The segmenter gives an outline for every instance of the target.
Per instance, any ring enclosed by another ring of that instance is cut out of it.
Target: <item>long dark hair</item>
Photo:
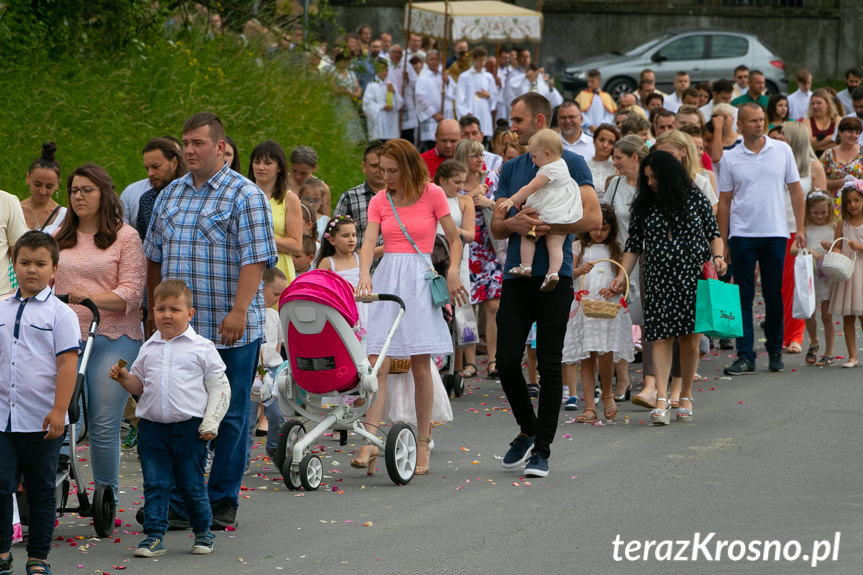
[[[623,252],[623,248],[618,240],[619,226],[614,209],[610,204],[602,203],[601,206],[602,222],[603,228],[607,223],[610,227],[608,236],[603,243],[609,246],[610,258],[618,262],[622,261]],[[586,248],[595,243],[592,239],[589,232],[581,232],[578,237],[582,247],[582,253]]]
[[[352,219],[350,215],[334,215],[327,223],[321,242],[319,253],[314,263],[316,269],[320,262],[325,258],[334,255],[336,252],[334,245],[330,243],[329,238],[337,234],[341,227],[348,224],[356,226],[356,222]]]
[[[256,146],[251,153],[248,172],[248,178],[255,183],[255,178],[253,168],[254,160],[261,158],[267,158],[276,162],[278,166],[279,171],[276,177],[275,188],[271,197],[280,203],[285,197],[287,189],[287,157],[282,147],[276,142],[272,140],[268,140]]]
[[[100,191],[99,222],[99,228],[94,237],[94,242],[97,248],[104,250],[111,246],[117,238],[117,232],[123,224],[122,219],[123,208],[115,191],[113,182],[107,171],[100,166],[93,164],[86,164],[77,168],[67,177],[67,193],[71,190],[73,180],[75,176],[85,177],[93,182]],[[74,247],[77,243],[77,232],[79,224],[79,218],[72,206],[70,194],[70,207],[55,236],[61,250]]]
[[[769,99],[766,110],[766,118],[768,124],[781,123],[789,120],[790,110],[787,106],[787,97],[781,94],[774,94]],[[778,104],[781,100],[786,100],[786,115],[784,118],[778,116],[777,108]],[[777,119],[776,123],[773,119]]]
[[[229,166],[230,169],[238,173],[241,173],[241,163],[239,149],[236,144],[234,140],[230,137],[226,136],[225,140],[227,145],[231,146],[234,153],[231,164]]]
[[[689,194],[693,185],[685,169],[677,159],[669,153],[657,150],[652,150],[641,163],[639,170],[638,191],[632,203],[631,210],[633,215],[637,214],[643,218],[647,217],[654,206],[664,215],[670,225],[675,216],[681,216],[685,219]],[[645,171],[648,166],[653,173],[657,183],[657,191],[649,187]]]

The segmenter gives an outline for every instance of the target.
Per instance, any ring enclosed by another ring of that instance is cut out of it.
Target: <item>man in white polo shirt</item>
[[[558,126],[560,130],[560,136],[564,149],[568,150],[580,155],[586,160],[592,159],[595,151],[592,137],[586,134],[581,128],[583,119],[581,111],[577,103],[571,100],[566,100],[559,106],[557,114]]]
[[[752,310],[755,288],[755,266],[759,265],[765,308],[765,332],[770,371],[781,372],[784,368],[781,356],[783,333],[783,306],[781,290],[786,241],[790,236],[785,213],[785,194],[790,193],[796,224],[796,242],[799,247],[805,247],[804,199],[794,154],[786,143],[764,137],[764,111],[757,103],[746,103],[739,108],[738,129],[743,138],[742,144],[724,153],[718,186],[720,191],[718,222],[726,248],[726,258],[730,257],[735,283],[739,286],[744,336],[736,340],[737,360],[723,371],[729,376],[755,373],[755,358]]]

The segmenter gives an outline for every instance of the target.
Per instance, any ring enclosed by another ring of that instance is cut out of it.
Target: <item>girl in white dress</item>
[[[528,150],[535,165],[539,166],[539,171],[530,183],[520,189],[516,194],[500,202],[496,208],[506,214],[512,208],[523,204],[538,211],[538,219],[550,224],[563,224],[574,223],[582,217],[583,209],[578,184],[570,177],[568,167],[562,158],[563,148],[560,138],[557,133],[549,129],[542,129],[529,139]],[[549,257],[548,272],[541,286],[541,291],[551,291],[556,287],[559,280],[558,273],[563,261],[563,244],[566,236],[562,234],[548,234],[545,239]],[[532,272],[532,262],[535,250],[534,241],[521,241],[521,264],[509,270],[512,275],[530,277]],[[536,239],[527,234],[526,239]]]
[[[832,316],[829,312],[830,294],[830,280],[820,271],[822,258],[829,249],[834,237],[835,223],[835,214],[832,208],[832,200],[828,194],[821,190],[816,189],[807,195],[805,218],[807,249],[812,255],[815,263],[814,284],[816,305],[820,307],[825,341],[824,354],[817,358],[819,344],[816,315],[805,320],[806,328],[811,342],[805,357],[806,363],[820,367],[835,365],[833,353],[835,330]],[[797,254],[797,248],[795,243],[790,249],[792,256]]]
[[[614,319],[598,319],[585,316],[581,307],[581,299],[618,301],[619,297],[608,288],[620,269],[610,262],[597,260],[613,260],[618,262],[622,259],[623,249],[617,239],[618,227],[613,208],[606,204],[601,204],[603,223],[601,230],[581,234],[574,250],[573,279],[584,275],[584,281],[573,304],[564,342],[563,363],[570,364],[580,361],[585,408],[582,414],[576,418],[576,422],[594,422],[598,419],[594,400],[593,387],[598,366],[600,377],[605,419],[612,420],[618,415],[615,398],[612,392],[612,379],[616,363],[622,360],[632,362],[634,358],[631,319],[627,308],[621,308]]]

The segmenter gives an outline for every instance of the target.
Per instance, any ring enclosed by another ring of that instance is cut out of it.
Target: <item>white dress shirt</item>
[[[492,110],[496,107],[497,91],[496,83],[493,76],[483,69],[478,71],[472,66],[469,70],[459,75],[457,91],[456,107],[458,116],[462,117],[469,114],[479,119],[481,132],[488,138],[494,135],[494,123],[492,119]],[[475,94],[480,91],[489,92],[490,98],[481,98]]]
[[[123,221],[134,228],[137,223],[137,215],[141,196],[152,188],[148,177],[131,184],[124,189],[120,197],[120,201],[123,207]]]
[[[433,116],[440,113],[444,118],[453,119],[455,111],[456,82],[447,82],[443,111],[441,107],[441,100],[443,76],[440,67],[436,72],[426,68],[421,71],[416,88],[416,111],[420,129],[420,141],[434,141],[438,122]]]
[[[568,143],[562,134],[560,134],[560,138],[564,149],[571,151],[582,156],[586,161],[593,158],[595,151],[593,142],[593,138],[582,130],[578,139],[573,143]]]
[[[0,431],[5,431],[11,417],[11,432],[41,432],[44,420],[54,407],[57,375],[57,356],[80,348],[80,329],[76,313],[68,306],[62,303],[54,296],[51,288],[46,286],[40,293],[30,298],[22,299],[19,289],[14,296],[0,302]]]
[[[166,341],[158,331],[143,344],[130,370],[143,384],[143,390],[135,413],[139,418],[160,423],[177,423],[196,417],[204,417],[208,401],[208,395],[204,382],[213,376],[225,372],[226,367],[214,344],[210,340],[198,335],[190,325],[183,333]]]
[[[798,88],[798,90],[788,95],[787,100],[789,111],[789,118],[793,120],[798,121],[805,117],[807,113],[809,105],[809,101],[813,91],[804,92]]]

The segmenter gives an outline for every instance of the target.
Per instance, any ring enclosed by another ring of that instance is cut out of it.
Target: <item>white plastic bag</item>
[[[795,257],[794,268],[794,289],[792,313],[792,317],[798,319],[808,319],[814,315],[816,304],[814,285],[814,267],[812,255],[807,250],[803,250]]]
[[[455,312],[454,317],[456,336],[456,346],[459,347],[478,343],[478,329],[476,317],[470,302],[465,305],[460,305],[455,307]]]

